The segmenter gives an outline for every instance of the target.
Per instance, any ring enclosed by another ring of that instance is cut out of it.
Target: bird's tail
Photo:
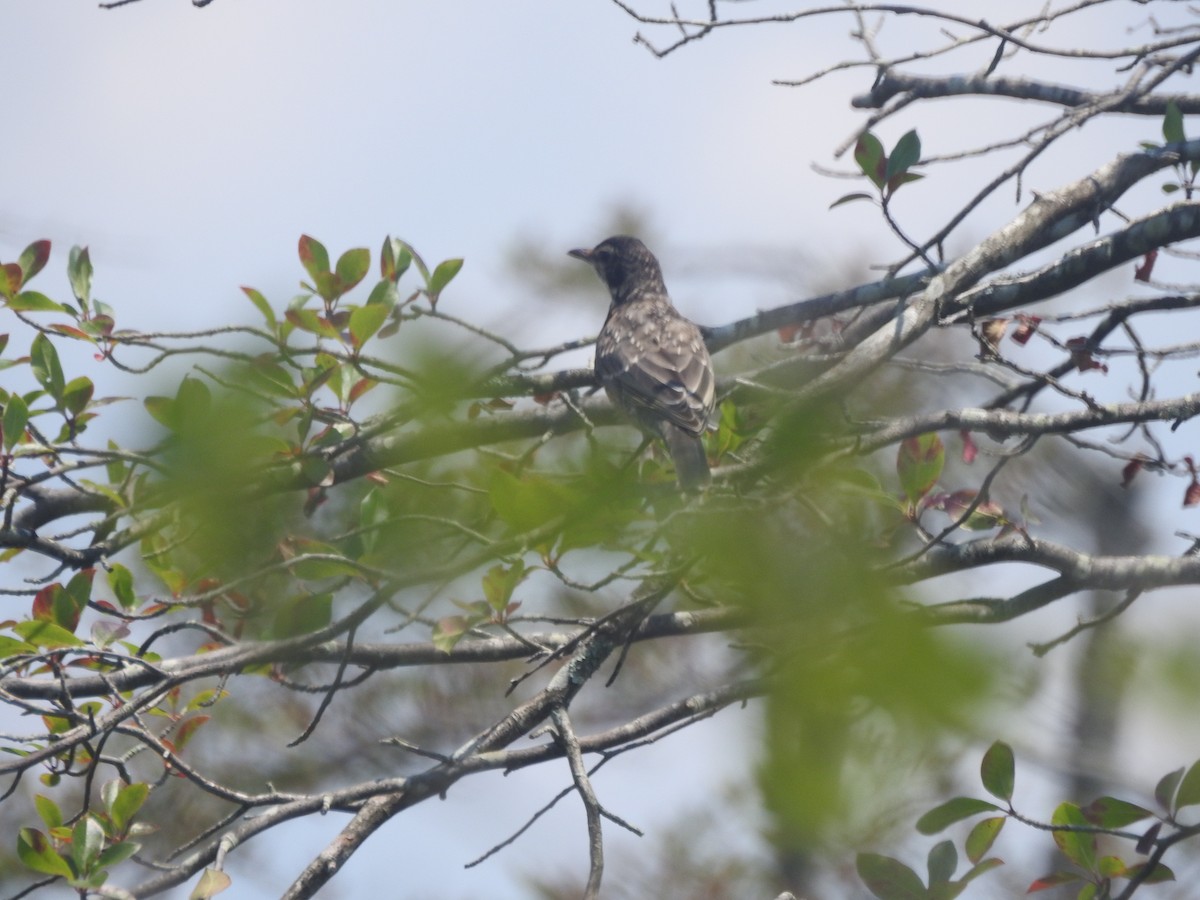
[[[705,449],[701,438],[682,429],[670,422],[662,422],[661,430],[676,469],[677,480],[680,488],[685,491],[696,491],[708,486],[711,480]]]

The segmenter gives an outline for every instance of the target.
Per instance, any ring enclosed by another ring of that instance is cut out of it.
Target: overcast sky
[[[827,211],[830,202],[856,185],[820,176],[810,164],[841,165],[830,155],[862,118],[848,99],[869,86],[870,73],[858,71],[803,90],[771,86],[853,53],[846,19],[717,34],[663,61],[631,41],[638,26],[607,0],[436,0],[217,0],[201,11],[184,0],[146,0],[118,10],[100,11],[91,0],[6,0],[0,20],[5,38],[6,112],[0,160],[6,186],[0,209],[0,258],[11,260],[32,239],[51,238],[56,254],[38,286],[62,298],[66,252],[72,243],[91,245],[97,296],[116,307],[119,324],[142,329],[189,328],[253,319],[238,285],[255,285],[277,304],[293,296],[301,276],[295,245],[301,232],[316,236],[335,254],[355,245],[377,249],[386,233],[406,238],[430,261],[460,255],[467,265],[443,300],[449,310],[502,326],[518,344],[576,337],[598,328],[606,301],[598,291],[594,318],[549,315],[504,262],[519,238],[535,237],[553,254],[597,242],[610,211],[622,203],[643,210],[656,228],[669,283],[701,252],[763,247],[825,262],[865,255],[887,262],[899,253],[868,206]],[[506,860],[463,873],[461,864],[507,834],[503,823],[460,843],[462,803],[510,803],[516,791],[499,780],[495,792],[473,786],[391,826],[334,881],[329,896],[369,896],[368,887],[396,862],[397,847],[420,848],[420,859],[404,862],[412,896],[521,896],[505,882]],[[676,300],[696,319],[713,323],[749,313],[765,303],[762,292],[718,293],[681,278]],[[1012,104],[993,120],[926,120],[925,146],[953,147],[1011,126]],[[557,828],[569,843],[552,846],[545,832],[512,853],[513,865],[530,866],[545,854],[586,865],[581,813]],[[678,775],[676,800],[694,789],[695,773],[658,771],[633,787],[647,803],[615,809],[650,829],[669,774]],[[295,831],[293,851],[261,880],[265,897],[332,836],[338,823]],[[917,224],[962,200],[930,186],[909,213]],[[1079,140],[1071,171],[1112,158],[1113,143]],[[699,767],[722,768],[720,740],[710,734]],[[1041,6],[1042,2],[972,2],[982,12]],[[1054,168],[1031,171],[1031,187],[1056,184]],[[1127,144],[1155,137],[1154,124],[1132,126]],[[882,129],[888,145],[913,123],[910,119]],[[1013,214],[1011,193],[993,219]],[[904,42],[904,28],[891,25],[888,39]]]

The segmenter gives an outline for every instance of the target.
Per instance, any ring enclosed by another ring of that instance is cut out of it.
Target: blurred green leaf
[[[302,235],[299,239],[299,257],[305,269],[314,282],[326,280],[331,273],[329,254],[321,242],[307,235]]]
[[[1173,813],[1175,809],[1174,800],[1178,786],[1186,770],[1182,767],[1163,776],[1156,785],[1154,793],[1155,798],[1166,811]]]
[[[863,174],[867,176],[877,188],[882,188],[886,181],[885,172],[887,164],[884,155],[883,145],[872,133],[866,132],[857,141],[854,154],[855,160]]]
[[[19,394],[12,394],[4,407],[2,419],[0,423],[3,433],[4,450],[8,454],[22,440],[29,417],[29,410],[25,402]]]
[[[68,264],[68,276],[73,293],[83,310],[87,311],[90,298],[91,284],[93,269],[88,248],[75,246],[70,250]]]
[[[913,870],[894,858],[871,853],[858,853],[856,860],[856,868],[859,876],[871,892],[880,900],[926,900],[926,892],[924,884]]]
[[[938,806],[922,815],[916,823],[917,830],[923,834],[930,835],[940,832],[950,825],[967,818],[985,812],[1001,811],[1000,807],[989,801],[965,797],[957,797]]]
[[[84,375],[73,379],[64,386],[62,400],[62,404],[65,410],[73,416],[77,416],[85,410],[91,401],[94,393],[94,386],[91,380]]]
[[[34,376],[56,403],[61,403],[65,383],[65,379],[56,349],[44,333],[38,333],[32,342],[30,354],[30,363]]]
[[[464,260],[460,258],[446,260],[438,264],[429,279],[427,291],[430,296],[431,301],[436,302],[442,291],[458,273],[462,268]]]
[[[370,269],[370,252],[365,248],[356,248],[345,251],[339,258],[335,270],[340,292],[344,293],[349,291],[359,284]]]
[[[272,329],[276,326],[277,322],[274,311],[264,295],[259,291],[251,287],[243,286],[241,289],[246,296],[250,299],[263,317],[267,325]]]
[[[1175,798],[1175,809],[1179,810],[1192,805],[1200,804],[1200,760],[1191,765],[1183,776],[1178,788]]]
[[[930,886],[940,883],[949,882],[958,866],[958,853],[952,841],[946,840],[938,843],[928,852],[927,865]]]
[[[915,129],[908,132],[900,138],[888,158],[885,172],[884,181],[889,182],[897,176],[906,173],[908,169],[919,162],[921,153],[921,145],[920,140]]]
[[[54,622],[42,620],[29,620],[15,624],[11,629],[28,643],[40,648],[53,649],[83,646],[83,641],[67,630]]]
[[[387,318],[390,311],[388,307],[381,303],[375,303],[354,309],[351,313],[349,323],[349,330],[355,348],[361,348],[369,338],[376,334]]]
[[[27,283],[43,269],[49,258],[51,250],[51,242],[47,240],[40,240],[29,244],[17,259],[23,273],[23,283]]]
[[[863,200],[874,202],[875,196],[869,193],[863,192],[852,192],[842,196],[829,205],[829,210],[848,203]]]
[[[1095,835],[1091,833],[1057,830],[1053,832],[1055,842],[1066,857],[1076,865],[1090,873],[1096,872]],[[1090,827],[1077,805],[1065,801],[1057,807],[1051,819],[1051,824],[1055,826]]]
[[[1186,140],[1183,124],[1183,118],[1180,108],[1174,100],[1169,99],[1163,121],[1162,132],[1166,143],[1178,143]]]
[[[931,432],[922,435],[906,439],[900,445],[897,456],[897,470],[902,488],[909,501],[914,504],[926,495],[937,482],[943,469],[945,458],[944,444],[936,433]]]
[[[1119,829],[1139,820],[1152,816],[1152,812],[1135,804],[1107,796],[1095,800],[1081,810],[1085,818],[1093,824],[1104,828]]]
[[[981,763],[981,780],[986,790],[994,796],[1007,802],[1011,801],[1015,780],[1015,764],[1011,746],[1001,741],[995,741],[985,754]]]
[[[35,312],[46,311],[62,313],[65,307],[39,291],[21,291],[8,302],[8,307],[14,311],[25,312]]]
[[[1003,827],[1008,817],[1002,816],[988,818],[980,821],[971,829],[965,842],[964,847],[968,859],[972,864],[977,864],[991,848]]]
[[[510,566],[493,566],[482,578],[482,586],[485,599],[490,608],[498,613],[504,612],[516,587],[529,576],[529,571],[522,560],[518,560]]]

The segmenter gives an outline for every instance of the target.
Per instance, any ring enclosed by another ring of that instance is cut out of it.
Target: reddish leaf
[[[963,463],[969,464],[973,463],[978,454],[978,450],[977,446],[974,442],[970,432],[964,429],[960,431],[960,436],[963,443],[962,456]]]
[[[52,243],[48,240],[39,240],[29,245],[22,253],[19,259],[19,264],[23,272],[23,282],[26,283],[36,275],[45,265],[49,258]]]
[[[24,275],[19,264],[15,263],[9,263],[0,266],[0,294],[11,300],[20,291]]]
[[[1183,507],[1188,507],[1200,504],[1200,481],[1193,479],[1186,490],[1183,502]]]
[[[196,715],[185,720],[179,727],[176,733],[175,740],[176,748],[181,751],[195,734],[196,730],[210,720],[211,717],[207,715]]]
[[[1027,344],[1042,320],[1039,316],[1024,314],[1017,314],[1018,327],[1013,331],[1012,340],[1021,345]]]
[[[547,393],[541,393],[533,395],[534,402],[544,406],[548,405],[559,396],[559,392],[551,392]]]
[[[1063,871],[1044,876],[1034,881],[1027,890],[1027,894],[1045,890],[1065,884],[1082,880],[1082,876],[1078,873]]]
[[[1142,458],[1136,458],[1127,463],[1122,470],[1122,475],[1121,488],[1127,488],[1133,479],[1141,470],[1144,464]]]
[[[1158,252],[1157,249],[1151,249],[1143,258],[1141,264],[1136,267],[1134,275],[1135,281],[1144,282],[1149,282],[1156,261]]]
[[[1076,337],[1067,341],[1065,345],[1070,353],[1072,363],[1078,371],[1082,372],[1094,369],[1107,373],[1108,369],[1107,365],[1096,361],[1092,351],[1089,347],[1089,340],[1085,337]]]

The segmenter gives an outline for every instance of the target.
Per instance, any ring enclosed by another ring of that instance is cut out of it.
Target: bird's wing
[[[714,404],[715,384],[709,355],[699,328],[670,309],[659,308],[642,315],[610,317],[597,342],[596,371],[601,382],[616,392],[632,411],[645,413],[641,418],[649,424],[661,417],[692,434],[701,434]]]

